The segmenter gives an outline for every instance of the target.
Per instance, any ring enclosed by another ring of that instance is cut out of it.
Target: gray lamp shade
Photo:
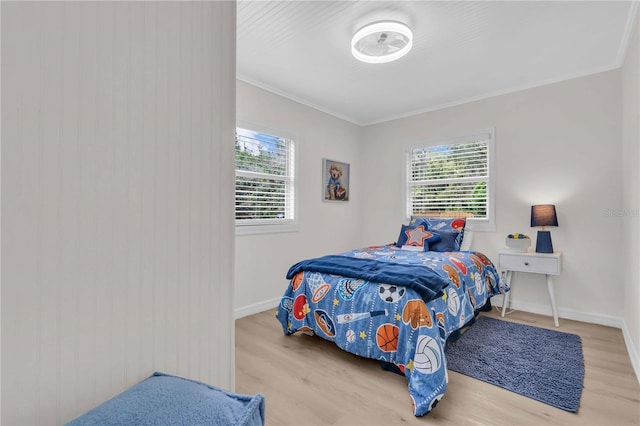
[[[553,226],[557,227],[558,223],[555,209],[555,205],[547,204],[543,205],[535,205],[531,206],[531,227],[538,227]]]

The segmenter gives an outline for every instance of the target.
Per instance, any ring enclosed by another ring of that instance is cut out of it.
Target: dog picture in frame
[[[323,199],[326,201],[338,201],[345,202],[349,200],[349,164],[342,162],[327,159],[323,159]]]

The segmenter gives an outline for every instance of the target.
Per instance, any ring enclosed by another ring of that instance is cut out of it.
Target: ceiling
[[[625,1],[281,1],[239,0],[237,6],[237,73],[239,79],[359,125],[372,124],[501,94],[617,68],[622,65],[638,3]],[[383,64],[361,63],[350,55],[350,44],[353,34],[364,25],[384,19],[400,21],[409,25],[414,33],[414,48],[399,61]]]

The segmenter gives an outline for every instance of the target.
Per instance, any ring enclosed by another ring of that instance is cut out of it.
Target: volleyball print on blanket
[[[442,355],[436,341],[430,337],[425,335],[419,336],[414,357],[414,369],[419,372],[425,374],[431,374],[439,370],[442,365]]]
[[[447,301],[448,309],[451,315],[456,316],[460,308],[460,300],[458,294],[453,288],[449,288],[448,290],[448,294]]]

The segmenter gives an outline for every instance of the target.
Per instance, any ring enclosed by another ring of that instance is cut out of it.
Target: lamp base
[[[554,252],[551,238],[550,231],[543,231],[541,230],[537,232],[536,251],[538,253],[552,253]]]

